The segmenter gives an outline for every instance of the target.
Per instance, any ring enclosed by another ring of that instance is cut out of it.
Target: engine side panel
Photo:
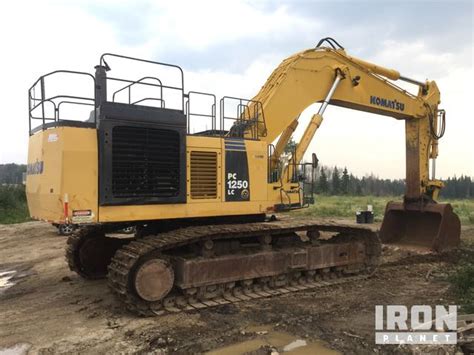
[[[274,205],[274,201],[268,201],[267,194],[267,174],[266,143],[259,141],[245,140],[245,149],[247,153],[249,189],[249,199],[236,201],[226,201],[227,187],[226,183],[227,179],[225,168],[226,151],[224,139],[214,137],[192,136],[187,136],[187,145],[186,149],[187,159],[187,199],[185,204],[108,206],[99,206],[100,222],[134,221],[160,219],[187,218],[258,214],[267,212],[269,207]],[[207,165],[203,165],[203,171],[206,175],[197,174],[199,179],[205,179],[201,190],[193,188],[193,177],[196,173],[193,163],[192,155],[197,152],[209,153],[200,156],[196,161],[209,163],[211,152],[216,154],[216,173],[215,182],[217,186],[217,194],[209,193],[209,175],[211,168]],[[205,191],[209,194],[193,194],[193,191]]]
[[[100,188],[99,199],[99,205],[138,205],[186,203],[186,116],[180,111],[160,108],[109,102],[104,102],[100,108],[99,135],[99,157],[100,175],[99,184]]]
[[[69,222],[93,222],[97,220],[98,180],[97,134],[96,129],[72,127],[57,127],[37,132],[31,136],[29,142],[28,162],[26,184],[26,193],[30,215],[34,218],[63,224],[66,220],[65,208],[67,208]]]
[[[150,220],[248,215],[265,213],[276,203],[267,199],[267,157],[265,142],[249,140],[244,141],[248,165],[248,198],[235,201],[226,201],[227,188],[225,167],[226,147],[224,139],[216,137],[186,136],[186,190],[185,203],[172,203],[99,205],[99,181],[100,169],[98,149],[98,130],[91,128],[82,128],[65,126],[37,132],[30,137],[27,182],[26,188],[30,215],[36,219],[57,223],[66,223],[66,213],[68,223],[127,222]],[[216,185],[209,190],[209,182]],[[69,201],[66,212],[65,201]],[[199,163],[197,167],[193,165],[195,161]],[[192,161],[191,156],[198,157]]]

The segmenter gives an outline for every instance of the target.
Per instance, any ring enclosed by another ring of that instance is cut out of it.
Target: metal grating
[[[190,187],[192,199],[217,199],[217,152],[199,151],[192,151],[190,155],[191,187]]]
[[[155,129],[142,127],[116,126],[112,132],[112,192],[114,197],[123,198],[172,197],[179,195],[180,171],[180,137],[176,131],[161,129]]]

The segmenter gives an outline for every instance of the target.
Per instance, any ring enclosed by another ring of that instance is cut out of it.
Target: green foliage
[[[345,195],[347,195],[349,192],[350,181],[350,177],[348,173],[347,167],[345,167],[342,174],[341,183],[341,193]]]
[[[338,168],[335,166],[333,170],[332,177],[332,193],[335,194],[339,194],[341,191],[341,180]]]
[[[302,211],[304,214],[323,217],[336,217],[355,218],[355,214],[357,210],[365,209],[368,204],[373,206],[375,217],[375,221],[382,221],[386,205],[390,201],[402,201],[402,195],[396,196],[356,196],[352,195],[336,196],[332,196],[321,193],[315,196],[315,204],[310,206],[308,209]],[[474,209],[474,199],[464,200],[445,200],[438,201],[441,203],[451,203],[455,212],[459,217],[462,224],[474,224],[474,219],[472,216]]]
[[[24,186],[20,185],[2,185],[0,188],[0,223],[3,224],[15,223],[19,223],[29,220],[29,215],[26,200],[25,190]]]
[[[399,196],[404,194],[405,190],[405,183],[404,179],[383,179],[371,174],[360,178],[349,172],[346,167],[342,170],[338,167],[331,168],[323,165],[320,170],[316,172],[316,191],[334,195],[354,195],[393,196]],[[470,199],[474,197],[474,180],[468,176],[461,175],[458,179],[456,176],[443,181],[445,186],[440,193],[441,198],[456,199]],[[325,186],[317,186],[322,183],[331,187],[325,190]],[[321,171],[324,171],[326,177],[320,178]]]
[[[328,180],[324,167],[321,167],[320,172],[318,183],[317,182],[316,188],[318,192],[319,193],[323,194],[327,194],[329,190]]]
[[[450,277],[451,282],[459,303],[461,305],[463,313],[474,313],[474,265],[472,260],[464,262],[460,265]]]
[[[26,165],[20,164],[11,163],[9,164],[0,164],[0,184],[21,184],[23,179],[23,175],[26,171]]]
[[[386,204],[389,200],[393,200],[395,198],[368,196],[339,196],[317,195],[315,198],[315,204],[306,209],[302,213],[309,215],[321,217],[334,217],[355,218],[356,211],[361,210],[365,210],[368,204],[373,206],[376,221],[381,221],[384,213]]]
[[[462,224],[474,224],[474,199],[442,199],[438,202],[443,203],[449,203],[452,205],[454,212],[458,215],[460,219]]]
[[[455,176],[451,178],[451,177],[446,180],[444,180],[445,186],[441,191],[441,196],[447,198],[470,198],[474,197],[474,182],[471,177],[462,175],[459,177]]]
[[[405,187],[404,180],[398,179],[393,180],[387,179],[381,179],[373,175],[365,176],[361,178],[354,176],[346,167],[342,170],[337,167],[331,168],[324,166],[316,173],[316,191],[328,194],[337,195],[355,195],[396,196],[403,195]],[[321,176],[321,172],[324,172],[325,176]],[[326,184],[330,187],[326,189]],[[318,186],[322,184],[325,186]]]
[[[294,153],[295,149],[297,145],[297,144],[293,138],[294,137],[291,137],[286,145],[284,149],[284,152],[287,154]]]

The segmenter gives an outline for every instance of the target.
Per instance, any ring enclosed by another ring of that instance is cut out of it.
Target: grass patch
[[[390,201],[403,201],[403,196],[349,196],[343,195],[339,196],[315,195],[315,204],[300,213],[308,215],[323,217],[336,217],[355,218],[355,214],[357,210],[365,210],[367,205],[372,205],[375,216],[375,221],[382,222],[386,204]],[[456,200],[443,199],[438,202],[443,203],[451,203],[455,212],[459,217],[462,224],[474,224],[474,199]]]
[[[355,215],[358,210],[365,210],[368,205],[372,205],[375,217],[375,221],[381,221],[384,213],[387,202],[394,200],[401,200],[401,197],[387,197],[365,196],[345,196],[347,195],[337,196],[317,195],[315,198],[315,204],[303,211],[303,214],[324,217],[338,217],[355,218]]]
[[[450,277],[450,281],[452,285],[459,304],[461,307],[462,313],[474,313],[474,265],[471,260],[471,262],[464,262],[459,265]]]
[[[461,221],[461,223],[465,225],[470,224],[474,224],[474,199],[469,199],[460,200],[462,199],[443,200],[439,202],[444,203],[451,203],[454,211],[459,217]]]
[[[0,224],[4,224],[19,223],[27,221],[30,219],[26,200],[25,190],[24,186],[0,186]]]

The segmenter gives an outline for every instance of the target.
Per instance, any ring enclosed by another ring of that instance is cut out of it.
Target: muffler
[[[454,213],[451,204],[438,204],[433,202],[425,203],[416,202],[410,203],[388,202],[380,232],[380,238],[383,244],[394,244],[403,247],[408,247],[422,251],[429,250],[437,252],[441,252],[458,247],[460,243],[460,221],[458,216]]]

